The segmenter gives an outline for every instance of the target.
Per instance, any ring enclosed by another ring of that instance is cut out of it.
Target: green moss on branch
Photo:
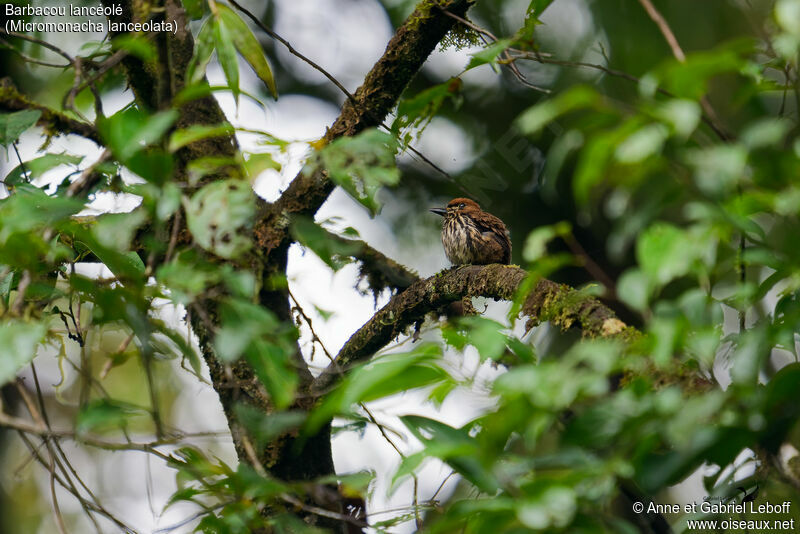
[[[41,116],[37,122],[39,126],[43,127],[48,135],[71,134],[78,135],[100,144],[99,135],[93,125],[74,119],[63,113],[32,101],[9,84],[0,84],[0,112],[14,112],[24,110],[41,110]]]
[[[335,380],[341,369],[369,358],[412,325],[424,319],[426,314],[465,297],[483,296],[497,300],[512,300],[530,274],[518,267],[494,264],[486,266],[463,266],[439,273],[429,278],[415,282],[408,289],[394,297],[351,337],[338,354],[335,363],[316,379],[312,389],[316,392],[326,391]],[[529,328],[544,321],[549,321],[563,329],[579,328],[586,337],[602,337],[621,336],[627,340],[638,336],[638,332],[618,319],[612,310],[593,297],[564,285],[560,285],[545,279],[539,279],[525,297],[521,313],[528,317],[525,327]]]

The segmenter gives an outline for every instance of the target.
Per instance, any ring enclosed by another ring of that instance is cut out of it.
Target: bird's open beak
[[[435,208],[428,210],[433,213],[444,217],[447,211],[445,208]]]

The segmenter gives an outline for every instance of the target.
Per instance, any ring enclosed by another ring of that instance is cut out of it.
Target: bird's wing
[[[474,218],[477,229],[485,236],[491,238],[498,243],[504,252],[504,257],[505,263],[510,263],[511,249],[511,244],[508,232],[503,222],[495,216],[484,212],[480,218]]]

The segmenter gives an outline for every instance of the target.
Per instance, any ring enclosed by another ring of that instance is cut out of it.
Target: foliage
[[[509,118],[525,142],[542,148],[546,159],[534,187],[519,188],[539,201],[556,198],[558,218],[536,228],[510,222],[520,258],[534,278],[547,275],[575,285],[591,277],[576,299],[595,293],[641,334],[625,338],[576,336],[539,326],[535,336],[519,336],[515,330],[527,293],[519,291],[507,318],[427,316],[425,339],[400,352],[394,348],[356,366],[328,368],[338,376],[331,389],[318,393],[297,341],[313,325],[299,304],[271,309],[267,303],[289,303],[285,263],[264,263],[270,252],[254,230],[267,208],[243,175],[278,166],[270,154],[215,153],[186,162],[186,149],[211,140],[233,140],[235,130],[228,122],[187,124],[184,103],[209,92],[204,76],[214,53],[237,103],[240,92],[239,54],[277,99],[276,76],[261,46],[236,5],[183,1],[191,18],[202,19],[186,75],[187,87],[171,108],[154,111],[139,101],[93,123],[107,153],[88,165],[84,157],[50,149],[6,172],[7,197],[0,199],[0,384],[11,385],[20,370],[55,346],[60,358],[73,343],[90,352],[87,338],[117,329],[126,334],[116,350],[96,353],[104,373],[133,359],[145,386],[131,399],[90,385],[101,375],[87,363],[88,385],[76,403],[63,402],[72,426],[62,436],[93,446],[146,450],[175,470],[177,489],[166,506],[189,501],[201,509],[197,530],[216,533],[320,531],[331,520],[356,523],[339,504],[343,496],[367,497],[374,473],[326,474],[300,480],[280,478],[284,465],[323,439],[330,453],[330,424],[343,433],[377,424],[369,405],[412,390],[437,407],[465,390],[480,390],[478,380],[455,371],[448,356],[476,353],[482,365],[504,368],[488,385],[492,408],[461,425],[408,411],[399,420],[420,446],[402,457],[391,477],[394,490],[435,460],[455,473],[455,490],[434,502],[418,502],[390,519],[368,519],[377,530],[389,532],[409,516],[426,532],[632,532],[664,529],[688,531],[687,521],[707,514],[630,514],[634,502],[674,502],[670,488],[700,471],[708,497],[721,500],[737,499],[737,488],[758,489],[755,503],[800,502],[797,326],[800,322],[800,253],[796,244],[800,219],[799,24],[797,0],[777,0],[756,39],[728,38],[680,57],[663,55],[635,75],[616,70],[613,46],[605,66],[554,57],[539,43],[543,14],[558,2],[532,0],[519,28],[507,28],[499,37],[472,27],[487,39],[458,76],[408,89],[388,134],[374,127],[354,136],[314,144],[299,178],[331,180],[376,217],[387,198],[461,194],[452,183],[422,186],[396,165],[397,151],[411,147],[436,120],[454,113],[481,92],[464,81],[474,69],[507,69],[514,80],[525,81],[532,64],[599,71],[603,83],[555,81],[543,97],[527,82],[523,105]],[[184,358],[200,381],[203,355],[229,420],[240,463],[235,469],[183,439],[167,440],[166,387],[173,371],[161,363]],[[359,256],[362,244],[331,235],[307,210],[286,211],[272,223],[336,271]],[[44,116],[39,109],[0,113],[0,142],[9,149]],[[101,194],[128,195],[138,200],[130,212],[89,215],[83,210]],[[150,64],[157,61],[148,42],[121,38],[112,45]],[[155,434],[156,445],[134,446],[125,433],[131,428]],[[577,243],[579,233],[600,233],[597,258]],[[188,315],[179,325],[165,321],[160,311],[165,302]],[[104,280],[75,267],[102,263],[112,275]],[[260,143],[279,154],[287,143],[257,132]],[[721,85],[733,87],[723,105],[716,100]],[[50,428],[20,429],[43,440]],[[184,334],[188,324],[199,341],[199,348]],[[518,192],[498,192],[497,205]],[[112,51],[91,51],[95,63]],[[535,217],[529,208],[517,217]]]

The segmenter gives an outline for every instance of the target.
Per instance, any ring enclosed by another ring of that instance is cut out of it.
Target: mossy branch
[[[316,392],[327,391],[342,370],[355,363],[366,360],[411,326],[424,318],[426,314],[465,297],[481,296],[498,300],[512,300],[530,281],[528,272],[518,267],[495,264],[486,266],[464,266],[441,272],[429,278],[415,282],[403,292],[394,297],[351,337],[340,351],[335,360],[315,381],[312,389]],[[567,286],[544,279],[538,279],[524,298],[520,314],[527,316],[526,329],[547,320],[563,329],[579,328],[585,337],[635,337],[638,332],[618,319],[612,310],[593,297]]]
[[[37,122],[39,126],[43,127],[48,135],[65,134],[71,134],[78,135],[91,140],[100,145],[99,134],[93,125],[79,120],[74,119],[65,114],[31,100],[8,83],[0,83],[0,112],[13,112],[25,110],[41,110],[41,116]]]

